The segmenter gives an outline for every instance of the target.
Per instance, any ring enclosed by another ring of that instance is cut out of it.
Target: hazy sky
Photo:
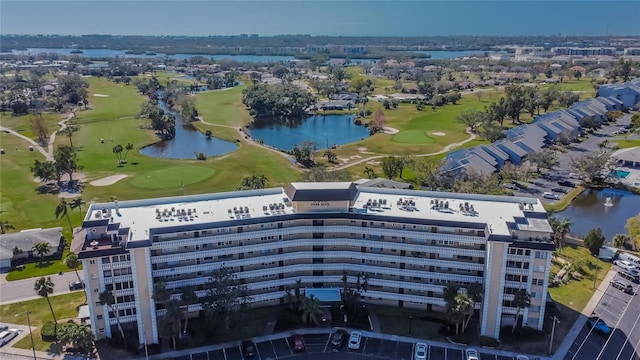
[[[593,35],[640,35],[640,1],[608,1],[570,0],[542,1],[534,0],[486,1],[482,0],[466,1],[329,1],[311,1],[307,0],[289,1],[152,1],[92,0],[62,1],[0,0],[0,32],[4,34],[34,34],[195,35],[233,35],[243,33],[265,35],[289,34],[379,36],[460,35],[548,35],[552,34]]]

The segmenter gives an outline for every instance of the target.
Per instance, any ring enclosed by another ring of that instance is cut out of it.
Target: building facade
[[[89,208],[81,231],[76,234],[72,246],[82,260],[90,309],[92,331],[97,339],[109,337],[117,331],[116,311],[122,326],[138,332],[140,343],[158,343],[157,317],[162,315],[152,300],[153,283],[162,282],[177,297],[184,286],[195,286],[197,296],[205,296],[204,285],[211,273],[223,266],[231,269],[248,288],[254,307],[284,303],[285,289],[301,279],[304,288],[340,287],[344,272],[355,285],[357,275],[368,275],[368,289],[361,295],[364,302],[431,310],[444,310],[443,290],[450,284],[464,289],[468,284],[481,283],[484,290],[483,300],[477,304],[482,334],[497,338],[506,318],[513,318],[517,311],[512,305],[515,291],[524,289],[531,294],[531,306],[521,311],[524,325],[538,329],[543,327],[551,254],[554,249],[546,213],[539,199],[363,187],[350,183],[293,183],[285,188],[279,188],[93,204]],[[112,291],[117,303],[110,308],[99,304],[98,295],[105,290]],[[202,308],[199,303],[188,305],[188,311],[195,317]]]

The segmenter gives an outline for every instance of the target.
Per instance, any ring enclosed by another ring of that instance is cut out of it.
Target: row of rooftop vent
[[[159,217],[169,217],[174,216],[178,217],[183,216],[196,216],[196,212],[197,212],[195,208],[181,209],[177,209],[173,207],[170,209],[166,208],[161,210],[160,208],[156,208],[156,216]]]
[[[519,203],[519,209],[522,210],[534,210],[534,207],[532,203]]]
[[[263,210],[266,214],[267,211],[281,211],[285,209],[285,204],[283,203],[270,203],[268,206],[266,205],[263,206]]]
[[[387,207],[387,200],[385,199],[368,199],[367,202],[364,207],[366,208],[370,207],[372,208]]]
[[[110,218],[111,216],[112,210],[110,209],[100,209],[102,210],[97,210],[94,214],[94,218],[99,219],[106,218]]]

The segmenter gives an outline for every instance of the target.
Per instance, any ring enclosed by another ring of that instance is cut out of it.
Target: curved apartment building
[[[546,213],[538,199],[513,197],[361,187],[344,183],[293,183],[285,188],[279,188],[93,204],[89,208],[81,230],[75,234],[72,246],[82,260],[89,303],[92,330],[98,340],[115,332],[116,319],[107,306],[98,304],[98,294],[106,289],[112,291],[117,303],[114,307],[123,325],[138,329],[141,343],[158,343],[156,317],[163,314],[152,301],[153,282],[163,282],[177,297],[183,286],[197,286],[197,296],[204,296],[204,285],[212,271],[224,266],[230,268],[248,286],[254,307],[284,302],[285,288],[300,280],[305,288],[340,287],[345,270],[354,284],[358,274],[368,274],[369,286],[361,299],[370,303],[435,310],[444,309],[443,290],[447,285],[456,284],[463,288],[470,283],[482,283],[484,290],[483,300],[479,305],[482,335],[498,338],[503,317],[517,313],[511,302],[517,289],[526,289],[531,295],[531,307],[522,310],[524,325],[542,330],[551,256],[554,246]],[[201,309],[197,302],[188,307],[194,315]]]

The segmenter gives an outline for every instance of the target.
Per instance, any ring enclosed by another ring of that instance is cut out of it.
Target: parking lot
[[[306,350],[300,353],[293,353],[290,338],[282,338],[256,342],[257,354],[253,359],[262,360],[288,359],[293,358],[301,360],[322,359],[385,359],[412,360],[414,352],[414,343],[363,336],[359,350],[349,350],[346,344],[336,350],[330,343],[331,334],[312,334],[302,335]],[[213,351],[203,352],[172,358],[176,360],[246,360],[239,345]],[[427,358],[431,360],[466,360],[463,350],[434,346],[429,346]],[[489,354],[480,352],[480,360],[515,360],[514,357]]]
[[[594,310],[594,315],[604,320],[609,327],[613,329],[611,335],[603,336],[591,330],[588,325],[583,328],[565,356],[565,360],[596,360],[621,359],[640,360],[640,311],[640,296],[638,295],[640,288],[639,284],[629,282],[616,275],[614,280],[623,280],[633,286],[635,294],[628,294],[610,285]]]

